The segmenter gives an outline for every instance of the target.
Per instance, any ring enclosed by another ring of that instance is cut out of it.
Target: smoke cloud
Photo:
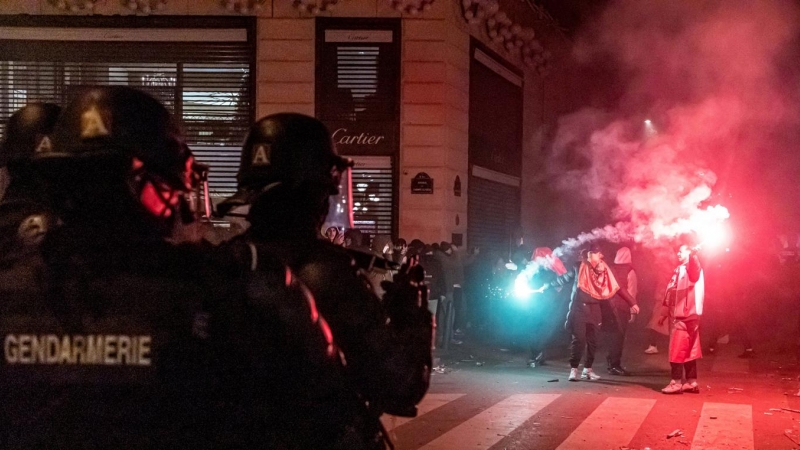
[[[798,10],[794,2],[778,0],[707,1],[685,0],[614,0],[577,42],[574,56],[585,65],[612,61],[627,88],[615,107],[603,109],[588,108],[562,118],[553,141],[548,172],[559,188],[608,208],[611,224],[566,240],[558,252],[565,252],[592,240],[604,239],[612,242],[635,241],[654,248],[682,234],[705,230],[727,218],[726,202],[756,207],[760,201],[753,179],[764,176],[761,160],[772,159],[796,140],[789,130],[797,129],[797,77],[785,68],[797,57],[789,52],[798,34]]]

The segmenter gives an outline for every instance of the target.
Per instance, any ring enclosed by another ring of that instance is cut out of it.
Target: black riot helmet
[[[29,162],[36,151],[48,151],[51,146],[49,135],[52,131],[61,110],[58,105],[49,103],[32,103],[18,110],[9,118],[5,132],[5,138],[0,149],[0,167],[11,166],[12,170],[15,165]]]
[[[242,150],[240,168],[237,176],[238,192],[218,206],[218,214],[224,215],[234,207],[248,205],[268,186],[274,183],[281,183],[292,189],[301,185],[318,187],[325,196],[340,194],[342,176],[352,164],[352,160],[338,155],[332,141],[330,133],[323,123],[312,117],[296,113],[280,113],[267,116],[256,122],[250,129]]]
[[[157,176],[177,189],[186,189],[186,163],[192,156],[184,141],[180,127],[170,112],[157,100],[148,94],[127,86],[109,86],[91,88],[83,92],[67,105],[53,132],[52,139],[53,144],[51,152],[36,152],[36,158],[40,160],[55,158],[88,158],[114,155],[138,160],[150,174]]]
[[[53,186],[79,198],[64,202],[78,208],[81,214],[98,213],[114,207],[113,213],[129,216],[130,206],[166,225],[171,225],[178,214],[186,221],[190,220],[184,196],[191,191],[199,178],[193,156],[183,139],[180,127],[170,112],[157,100],[148,94],[126,86],[107,86],[90,88],[78,94],[64,109],[51,135],[52,149],[36,152],[34,159]],[[53,170],[52,161],[59,161],[58,167],[67,170]],[[129,201],[121,199],[127,192]]]

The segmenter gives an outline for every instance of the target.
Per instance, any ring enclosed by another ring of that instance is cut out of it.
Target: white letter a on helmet
[[[48,136],[44,136],[39,143],[35,150],[35,153],[48,153],[52,151],[52,144]]]
[[[94,106],[92,108],[83,113],[81,117],[81,133],[80,137],[83,139],[88,139],[110,135],[104,123],[98,110]]]
[[[252,165],[257,166],[261,166],[270,165],[270,156],[271,150],[268,146],[262,145],[258,145],[255,149],[252,160]]]

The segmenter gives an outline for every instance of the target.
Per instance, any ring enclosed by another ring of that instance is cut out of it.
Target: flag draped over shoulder
[[[589,263],[582,262],[579,269],[578,278],[578,288],[588,294],[592,297],[599,300],[606,300],[614,296],[620,288],[619,284],[614,277],[612,272],[605,265],[605,270],[601,272],[597,272]]]

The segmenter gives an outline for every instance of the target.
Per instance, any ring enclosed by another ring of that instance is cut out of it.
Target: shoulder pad
[[[8,201],[0,205],[0,257],[14,257],[12,253],[27,249],[38,248],[48,233],[55,227],[57,220],[51,212],[37,203],[25,201]]]
[[[51,218],[48,214],[40,213],[32,214],[22,219],[17,229],[17,238],[23,246],[38,246],[43,240],[51,226]]]

